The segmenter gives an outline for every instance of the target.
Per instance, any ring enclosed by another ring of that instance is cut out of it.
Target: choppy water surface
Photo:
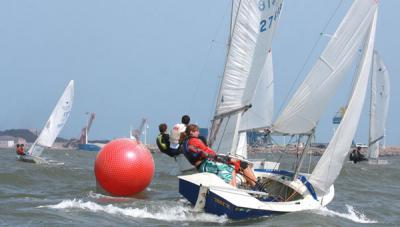
[[[156,225],[169,226],[181,225],[186,226],[214,226],[218,225],[257,226],[307,226],[311,225],[328,226],[354,226],[369,223],[375,226],[400,225],[400,157],[385,157],[389,161],[389,165],[375,165],[346,163],[341,174],[335,184],[335,199],[325,208],[317,211],[296,213],[241,221],[234,221],[226,218],[203,213],[193,212],[190,205],[178,192],[178,181],[176,177],[179,173],[173,159],[159,153],[153,153],[156,169],[155,175],[151,185],[139,198],[117,198],[102,195],[96,192],[96,184],[93,169],[96,153],[83,152],[72,150],[57,150],[45,151],[43,155],[46,159],[51,160],[50,164],[38,165],[16,161],[15,151],[2,149],[0,153],[0,226],[6,226],[27,225],[31,226],[78,225],[91,226],[100,225],[123,226],[152,226]],[[276,162],[279,158],[283,166],[290,166],[291,161],[294,157],[278,154],[253,154],[252,157],[265,157]]]

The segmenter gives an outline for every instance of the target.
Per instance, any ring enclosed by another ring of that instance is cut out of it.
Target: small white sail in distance
[[[388,112],[390,97],[390,83],[389,74],[386,66],[377,51],[374,52],[373,64],[371,74],[371,89],[370,112],[370,124],[368,154],[368,159],[378,159],[379,155],[380,146],[380,142],[384,137],[386,121]]]
[[[40,156],[42,152],[45,147],[51,147],[53,144],[56,138],[64,126],[70,115],[72,107],[74,95],[74,82],[75,81],[71,80],[58,101],[50,116],[41,132],[39,136],[33,144],[28,151],[28,154],[34,156]]]

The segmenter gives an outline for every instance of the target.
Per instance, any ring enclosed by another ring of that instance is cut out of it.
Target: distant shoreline
[[[259,146],[248,146],[248,153],[284,153],[294,155],[301,151],[302,148],[297,149],[296,147],[292,146],[287,147],[281,146],[273,146],[269,147]],[[389,146],[380,151],[380,156],[396,156],[400,155],[400,146]],[[312,147],[309,151],[314,156],[321,156],[325,150],[325,148]],[[63,143],[55,143],[51,150],[76,150],[76,148],[68,147],[62,147]],[[156,153],[160,152],[155,144],[147,144],[146,147],[153,152]],[[365,155],[367,154],[368,150],[367,148],[361,148],[361,153]],[[16,149],[13,147],[0,147],[0,148],[5,149]],[[28,147],[31,145],[27,142],[26,146]],[[352,148],[348,151],[350,152],[355,148]]]
[[[297,154],[298,150],[294,147],[290,147],[285,150],[285,147],[281,147],[275,146],[277,147],[249,147],[249,152],[256,153],[280,153]],[[386,147],[385,149],[380,151],[380,156],[395,156],[400,155],[400,147],[396,146],[389,146],[391,147]],[[312,146],[311,151],[314,156],[321,156],[325,150],[325,149],[313,147]],[[361,148],[361,153],[365,155],[368,151],[368,149],[366,148]],[[350,152],[355,148],[352,148],[348,151]]]
[[[297,151],[296,147],[292,147],[286,148],[282,146],[266,147],[258,146],[260,147],[253,147],[249,146],[248,148],[248,152],[251,153],[284,153],[296,155],[298,151]],[[386,147],[383,151],[380,151],[380,156],[395,156],[400,155],[400,147],[398,146],[388,146],[390,147]],[[326,148],[320,148],[312,147],[310,151],[312,152],[312,155],[317,156],[321,156]],[[160,152],[155,144],[149,144],[145,146],[147,146],[149,150],[150,150],[154,152]],[[368,148],[361,148],[361,152],[362,154],[366,154],[368,152]],[[348,151],[350,152],[355,148],[352,148]]]

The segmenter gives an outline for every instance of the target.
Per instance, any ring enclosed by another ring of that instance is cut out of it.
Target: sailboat
[[[141,141],[141,135],[144,134],[144,144],[148,143],[147,142],[146,139],[146,135],[148,126],[147,119],[145,118],[143,118],[139,128],[134,130],[130,129],[129,136],[131,140]]]
[[[386,121],[389,106],[390,88],[389,74],[387,69],[382,59],[376,50],[374,55],[371,79],[371,89],[370,112],[370,126],[369,133],[368,156],[368,163],[373,164],[386,164],[388,160],[379,160],[379,153],[381,148],[380,141],[384,138]]]
[[[46,163],[47,161],[40,157],[44,149],[52,146],[55,140],[69,118],[72,107],[74,95],[74,82],[75,81],[71,80],[65,89],[62,95],[58,101],[50,116],[40,134],[28,151],[26,155],[17,155],[18,160],[26,162],[39,163]]]
[[[96,152],[100,150],[104,145],[105,144],[99,143],[89,143],[88,139],[88,135],[92,124],[94,119],[95,119],[96,114],[94,113],[90,113],[87,123],[87,124],[81,131],[81,137],[80,137],[78,145],[77,145],[79,150],[86,151],[92,151]],[[89,114],[89,112],[85,113],[88,114]]]
[[[231,186],[215,175],[210,173],[200,173],[183,176],[179,176],[179,192],[194,205],[196,210],[201,210],[218,215],[225,215],[233,219],[239,219],[302,211],[313,209],[318,209],[330,203],[334,196],[334,183],[340,172],[351,145],[358,124],[366,93],[369,73],[371,68],[374,45],[378,3],[374,0],[355,0],[333,36],[307,76],[285,108],[269,128],[272,132],[287,135],[302,135],[308,137],[302,154],[294,170],[286,170],[254,167],[254,171],[260,182],[266,186],[264,191],[260,192]],[[246,15],[254,15],[245,10],[253,7],[261,1],[241,1],[238,9],[230,47],[216,111],[211,129],[211,141],[218,144],[216,151],[235,153],[240,143],[242,131],[241,121],[246,112],[252,109],[254,86],[263,66],[257,65],[258,70],[240,65],[240,69],[251,69],[247,71],[235,71],[231,68],[241,63],[262,64],[267,56],[267,51],[262,51],[265,56],[254,54],[256,44],[246,41],[244,45],[252,45],[242,52],[234,51],[239,45],[235,43],[236,39],[243,40],[242,32],[256,31],[253,35],[262,37],[252,26],[252,19],[261,20],[265,14],[257,14],[258,6],[253,12],[256,16],[240,17],[244,11]],[[305,151],[310,147],[310,142],[318,122],[328,103],[339,87],[344,78],[360,47],[363,51],[352,92],[349,98],[347,109],[326,150],[319,160],[311,174],[300,173]],[[282,1],[273,1],[268,10],[269,15],[279,15],[282,5]],[[235,77],[226,79],[231,71]],[[271,30],[268,38],[272,38],[273,31]],[[228,83],[233,81],[236,87]],[[266,46],[270,45],[270,39]]]

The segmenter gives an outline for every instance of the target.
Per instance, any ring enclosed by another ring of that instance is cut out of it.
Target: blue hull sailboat
[[[273,35],[282,6],[282,0],[270,1],[251,0],[234,2],[231,39],[226,63],[209,137],[213,150],[240,159],[247,159],[246,130],[266,128],[272,133],[283,135],[301,135],[307,138],[303,151],[294,169],[290,170],[279,169],[279,163],[270,163],[263,161],[253,161],[252,165],[257,179],[265,188],[261,191],[254,191],[244,184],[237,187],[231,186],[214,174],[208,173],[201,173],[179,176],[179,192],[199,210],[218,215],[225,215],[233,219],[241,219],[317,209],[328,205],[334,198],[334,183],[340,172],[351,145],[358,124],[366,93],[373,55],[378,3],[374,0],[355,0],[333,36],[307,76],[279,116],[273,122],[271,117],[266,118],[269,112],[264,109],[272,107],[264,104],[269,98],[265,95],[265,91],[273,88],[264,89],[264,95],[259,88],[264,76],[272,73],[268,66],[272,56],[270,49]],[[311,173],[300,173],[304,154],[309,148],[319,120],[329,101],[345,78],[345,73],[362,48],[362,54],[346,113],[322,156]]]

